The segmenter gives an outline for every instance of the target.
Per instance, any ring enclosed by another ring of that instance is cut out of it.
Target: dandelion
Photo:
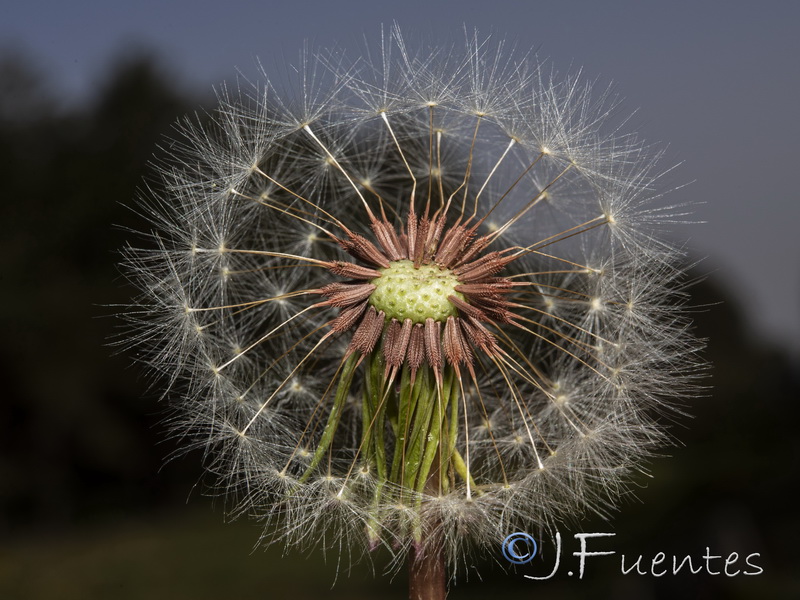
[[[384,547],[395,566],[408,561],[412,594],[443,598],[447,576],[471,549],[494,549],[509,532],[542,528],[590,512],[609,514],[630,478],[668,437],[659,421],[691,393],[699,362],[682,308],[680,253],[658,237],[659,230],[679,209],[658,207],[656,157],[636,138],[610,123],[618,103],[607,91],[598,95],[577,75],[562,79],[536,61],[472,36],[462,48],[413,53],[396,30],[381,41],[378,60],[345,61],[333,54],[306,60],[295,97],[279,93],[268,83],[219,93],[219,106],[209,119],[183,122],[173,161],[158,168],[166,191],[142,202],[154,225],[147,249],[129,249],[125,264],[143,294],[129,316],[137,326],[132,340],[163,380],[176,409],[171,425],[190,447],[201,447],[223,493],[232,501],[233,512],[265,519],[271,539],[298,545],[332,545],[356,559],[365,552]]]

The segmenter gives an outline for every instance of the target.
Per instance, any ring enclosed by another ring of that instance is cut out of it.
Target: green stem
[[[363,429],[362,438],[362,451],[368,464],[375,469],[378,482],[374,493],[367,534],[371,545],[378,545],[380,541],[381,524],[379,510],[381,500],[386,479],[386,454],[384,442],[384,433],[387,408],[392,396],[392,391],[388,389],[384,390],[385,384],[383,376],[383,370],[384,366],[379,354],[373,353],[368,359],[363,402],[362,425]]]
[[[397,421],[395,432],[395,446],[390,477],[391,481],[400,484],[407,473],[406,467],[409,460],[408,454],[409,436],[412,429],[412,417],[415,412],[421,391],[424,386],[420,384],[428,379],[428,370],[425,366],[419,371],[412,387],[410,370],[406,367],[402,370]]]
[[[367,360],[367,373],[364,390],[362,418],[362,452],[370,466],[375,468],[378,477],[382,482],[386,477],[386,463],[384,437],[386,407],[390,390],[384,390],[383,371],[383,363],[378,354],[374,352]]]
[[[422,463],[420,467],[416,484],[417,491],[422,492],[426,487],[434,460],[437,455],[442,455],[442,471],[439,475],[439,482],[442,477],[446,478],[447,466],[449,457],[442,447],[446,445],[449,447],[447,420],[447,408],[449,402],[457,403],[457,398],[452,398],[452,391],[458,387],[454,385],[454,375],[452,369],[448,369],[445,375],[441,392],[436,392],[433,396],[433,408],[437,409],[432,411],[427,433]],[[440,492],[436,488],[435,493]]]
[[[314,455],[308,467],[299,480],[300,483],[306,481],[319,464],[332,443],[351,385],[355,370],[358,363],[358,356],[352,354],[345,362],[340,374],[333,405],[325,427]]]
[[[439,439],[439,427],[433,426],[433,417],[438,403],[437,388],[432,376],[426,368],[426,374],[415,381],[415,386],[420,388],[414,414],[412,420],[412,429],[406,452],[405,465],[404,486],[413,489],[421,489],[419,482],[424,486],[428,474],[422,472],[426,446],[431,445],[437,448]]]

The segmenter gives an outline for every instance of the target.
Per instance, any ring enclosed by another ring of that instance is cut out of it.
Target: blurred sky
[[[89,98],[115,59],[136,48],[152,49],[183,88],[206,94],[214,84],[235,78],[235,67],[247,74],[255,74],[258,57],[268,71],[284,61],[294,61],[306,39],[314,46],[355,48],[364,34],[374,38],[382,25],[396,20],[406,32],[421,32],[456,40],[463,25],[507,38],[523,48],[534,48],[561,71],[583,67],[587,77],[614,83],[626,109],[637,112],[631,123],[647,141],[668,144],[668,161],[684,163],[668,177],[670,186],[693,182],[669,195],[672,202],[703,202],[695,210],[697,225],[676,227],[675,239],[687,239],[694,256],[706,257],[700,268],[727,283],[753,323],[754,333],[789,346],[800,356],[800,195],[798,184],[800,155],[800,2],[682,1],[661,2],[496,0],[319,1],[166,0],[37,2],[4,2],[0,11],[0,48],[19,48],[35,60],[68,105]]]

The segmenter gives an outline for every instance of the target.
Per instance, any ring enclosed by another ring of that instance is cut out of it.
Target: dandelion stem
[[[416,547],[410,551],[408,567],[409,575],[409,600],[444,600],[446,596],[446,582],[444,555],[441,544],[435,544],[434,548],[427,545],[424,549]]]
[[[429,515],[420,517],[419,530],[417,540],[410,550],[408,562],[409,584],[409,600],[446,600],[446,571],[443,544],[443,535],[440,524],[436,518]],[[435,469],[428,478],[423,490],[429,494],[436,494],[439,487],[440,478],[443,474],[439,469]]]

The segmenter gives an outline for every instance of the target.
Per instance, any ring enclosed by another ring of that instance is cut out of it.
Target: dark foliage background
[[[173,88],[156,60],[147,56],[130,57],[116,64],[88,107],[64,111],[38,72],[23,56],[6,52],[0,59],[0,168],[3,174],[0,210],[0,377],[3,383],[0,405],[0,598],[181,598],[348,597],[404,597],[404,577],[373,576],[367,567],[340,572],[334,588],[337,556],[282,555],[280,549],[251,552],[261,530],[253,524],[222,525],[222,508],[203,496],[199,455],[162,466],[172,447],[159,426],[162,410],[142,373],[113,344],[120,323],[113,316],[133,291],[116,269],[117,252],[131,235],[127,230],[145,227],[130,206],[155,150],[177,117],[209,101],[186,97]],[[650,560],[657,552],[701,557],[708,546],[712,554],[745,556],[757,552],[765,573],[756,577],[699,574],[662,577],[619,575],[619,557],[589,559],[585,580],[562,574],[542,584],[522,578],[524,572],[548,573],[552,556],[528,570],[505,572],[496,565],[484,565],[481,577],[459,578],[450,597],[577,598],[590,594],[618,598],[800,598],[796,541],[800,536],[796,495],[800,457],[798,368],[783,350],[747,336],[740,311],[712,275],[693,289],[698,334],[710,338],[707,355],[713,366],[708,397],[691,402],[689,417],[672,430],[683,445],[653,464],[653,478],[641,477],[642,488],[609,524],[588,520],[564,530],[566,562],[576,548],[572,532],[615,531],[617,537],[604,548]]]

